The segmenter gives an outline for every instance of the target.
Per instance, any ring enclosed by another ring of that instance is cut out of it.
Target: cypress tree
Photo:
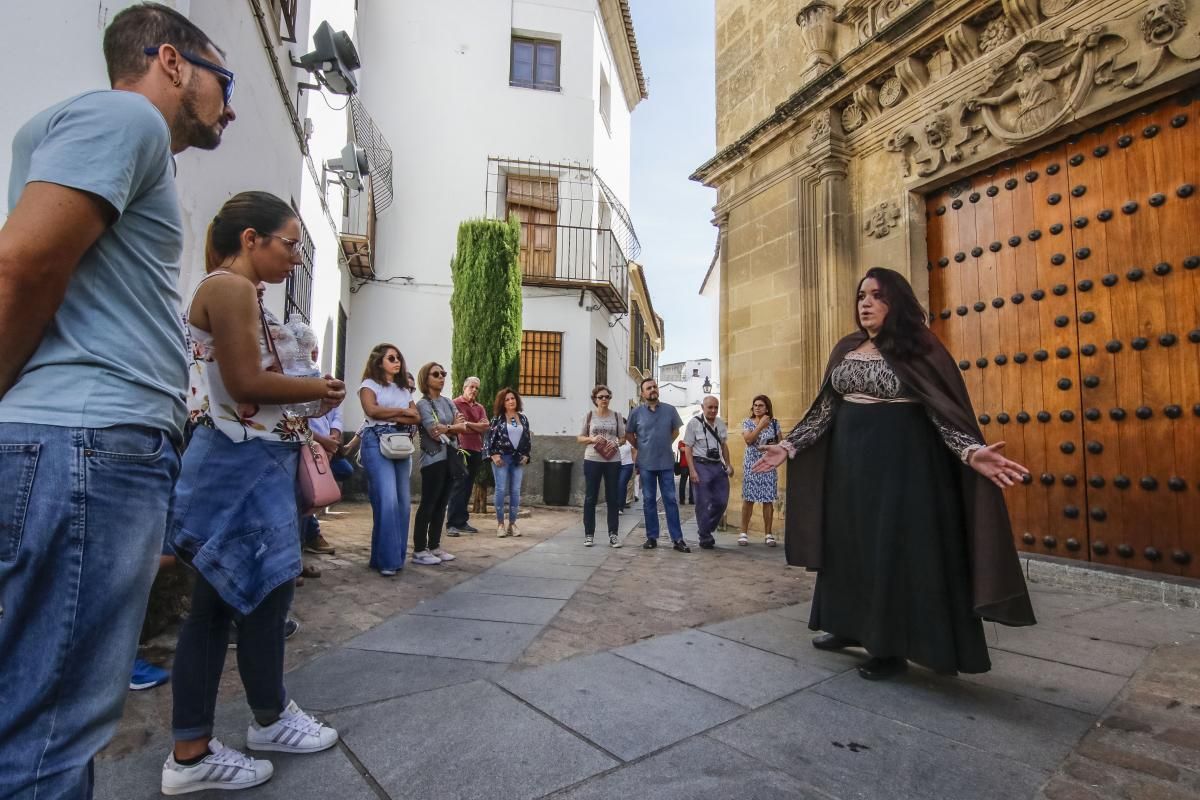
[[[521,269],[519,259],[520,224],[514,217],[507,221],[479,219],[463,221],[458,229],[456,251],[451,263],[453,289],[450,301],[453,327],[451,370],[456,397],[466,377],[474,375],[480,378],[479,400],[490,413],[495,395],[503,386],[517,388],[522,327]]]

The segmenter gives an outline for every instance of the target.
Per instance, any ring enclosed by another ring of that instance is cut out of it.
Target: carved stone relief
[[[880,88],[878,96],[879,102],[884,108],[889,108],[897,104],[903,96],[903,86],[898,77],[893,76],[885,81]]]
[[[811,125],[811,140],[815,143],[828,138],[830,135],[830,125],[828,113],[821,112],[816,115]]]
[[[898,62],[895,67],[896,74],[906,92],[911,95],[917,93],[928,84],[929,80],[928,70],[924,62],[914,57],[906,57]]]
[[[933,113],[897,129],[886,143],[887,150],[902,153],[905,175],[931,176],[969,156],[995,153],[1048,134],[1075,119],[1099,110],[1113,101],[1101,98],[1095,87],[1108,85],[1109,91],[1137,89],[1151,79],[1168,79],[1160,74],[1170,68],[1178,75],[1187,70],[1179,63],[1200,60],[1200,22],[1188,19],[1186,0],[1149,0],[1119,19],[1078,30],[1067,27],[1027,31],[991,48],[994,59],[980,86],[965,92],[963,99],[944,102]],[[1010,10],[1020,4],[1015,0],[1005,0],[1006,20],[1014,21]],[[1024,4],[1022,13],[1028,15],[1029,3]]]
[[[1049,18],[1057,15],[1068,9],[1074,2],[1074,0],[1041,0],[1040,6],[1042,14]]]
[[[866,116],[862,108],[856,104],[852,103],[844,108],[842,112],[842,127],[845,132],[851,132],[861,127],[866,121]]]
[[[888,236],[893,228],[897,226],[901,218],[901,211],[894,201],[885,201],[867,212],[863,228],[867,236],[877,239],[882,239]]]
[[[868,120],[872,119],[880,114],[881,110],[881,106],[879,100],[879,92],[877,88],[870,84],[865,84],[854,91],[853,96],[855,104],[862,110]]]
[[[903,127],[896,131],[886,144],[888,151],[907,153],[903,168],[905,177],[911,176],[912,166],[916,167],[917,175],[924,177],[934,174],[948,164],[962,161],[965,146],[976,134],[983,130],[982,126],[963,121],[968,112],[968,103],[965,99],[942,104],[935,113]],[[970,152],[977,150],[977,143]]]
[[[833,48],[835,43],[837,24],[834,18],[836,8],[825,0],[809,0],[797,14],[796,21],[801,31],[801,35],[806,54],[801,80],[811,80],[834,64]]]
[[[874,37],[911,11],[918,7],[932,2],[932,0],[847,0],[838,14],[838,21],[852,24],[858,36],[859,42],[864,42]]]
[[[1011,24],[1006,17],[1001,16],[991,20],[985,28],[979,40],[979,50],[986,54],[999,47],[1013,38],[1014,32]]]
[[[947,32],[944,38],[956,64],[960,66],[966,65],[979,56],[980,52],[980,41],[976,30],[970,25],[963,23]]]
[[[1041,21],[1038,6],[1038,0],[1002,0],[1001,4],[1005,15],[1010,21],[1017,32],[1024,33],[1036,27]]]

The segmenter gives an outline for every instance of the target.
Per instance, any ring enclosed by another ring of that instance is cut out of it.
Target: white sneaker
[[[610,534],[609,539],[609,543],[611,548],[620,548],[622,544],[619,538],[616,534]]]
[[[440,548],[439,548],[432,551],[432,555],[438,558],[442,562],[454,561],[457,557]]]
[[[273,774],[273,765],[268,761],[251,758],[234,749],[225,747],[215,738],[209,741],[210,753],[199,763],[187,766],[181,765],[175,760],[172,752],[163,765],[160,789],[164,795],[175,795],[211,789],[234,790],[257,786],[269,780]]]
[[[304,754],[322,751],[331,747],[338,741],[338,735],[335,729],[321,723],[311,716],[301,710],[295,701],[291,701],[276,722],[266,727],[261,727],[255,722],[251,722],[247,731],[247,748],[254,750]]]
[[[441,563],[442,559],[435,555],[430,550],[425,550],[414,554],[412,558],[412,562],[419,565],[436,565]]]
[[[515,522],[509,524],[509,536],[516,537],[521,537],[522,535]]]
[[[498,524],[497,531],[497,538],[505,538],[508,536],[508,532],[507,528],[503,522]]]

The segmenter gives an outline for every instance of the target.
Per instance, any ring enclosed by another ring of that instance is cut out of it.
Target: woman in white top
[[[607,511],[607,530],[610,547],[621,547],[618,532],[620,507],[623,499],[620,494],[621,446],[626,442],[623,422],[619,414],[609,408],[613,392],[606,386],[597,384],[590,395],[595,408],[588,413],[577,441],[587,445],[584,455],[585,497],[583,514],[585,546],[592,546],[594,541],[596,507],[601,481],[604,485]]]
[[[404,566],[408,543],[411,505],[411,457],[390,459],[381,452],[380,437],[390,434],[412,434],[411,426],[420,420],[410,390],[405,385],[406,363],[398,347],[388,343],[382,343],[373,348],[367,360],[358,394],[365,416],[361,434],[361,462],[368,476],[368,491],[373,513],[370,567],[386,577],[394,576]]]

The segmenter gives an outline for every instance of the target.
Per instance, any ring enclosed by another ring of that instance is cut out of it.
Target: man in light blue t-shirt
[[[691,552],[683,537],[674,480],[673,444],[683,423],[674,406],[660,404],[657,382],[652,378],[642,380],[640,389],[643,403],[631,411],[627,423],[627,437],[637,452],[636,462],[641,479],[646,537],[643,549],[656,549],[659,535],[659,525],[656,495],[661,492],[669,533],[674,550],[686,553]]]
[[[120,717],[140,628],[164,535],[171,489],[178,470],[187,374],[176,287],[184,234],[174,186],[174,154],[191,147],[214,149],[234,114],[230,102],[234,76],[222,66],[222,52],[187,17],[159,4],[140,4],[118,13],[104,34],[104,53],[113,90],[87,92],[34,115],[14,137],[8,219],[0,230],[0,463],[0,693],[0,797],[91,797],[90,759],[109,741]]]

